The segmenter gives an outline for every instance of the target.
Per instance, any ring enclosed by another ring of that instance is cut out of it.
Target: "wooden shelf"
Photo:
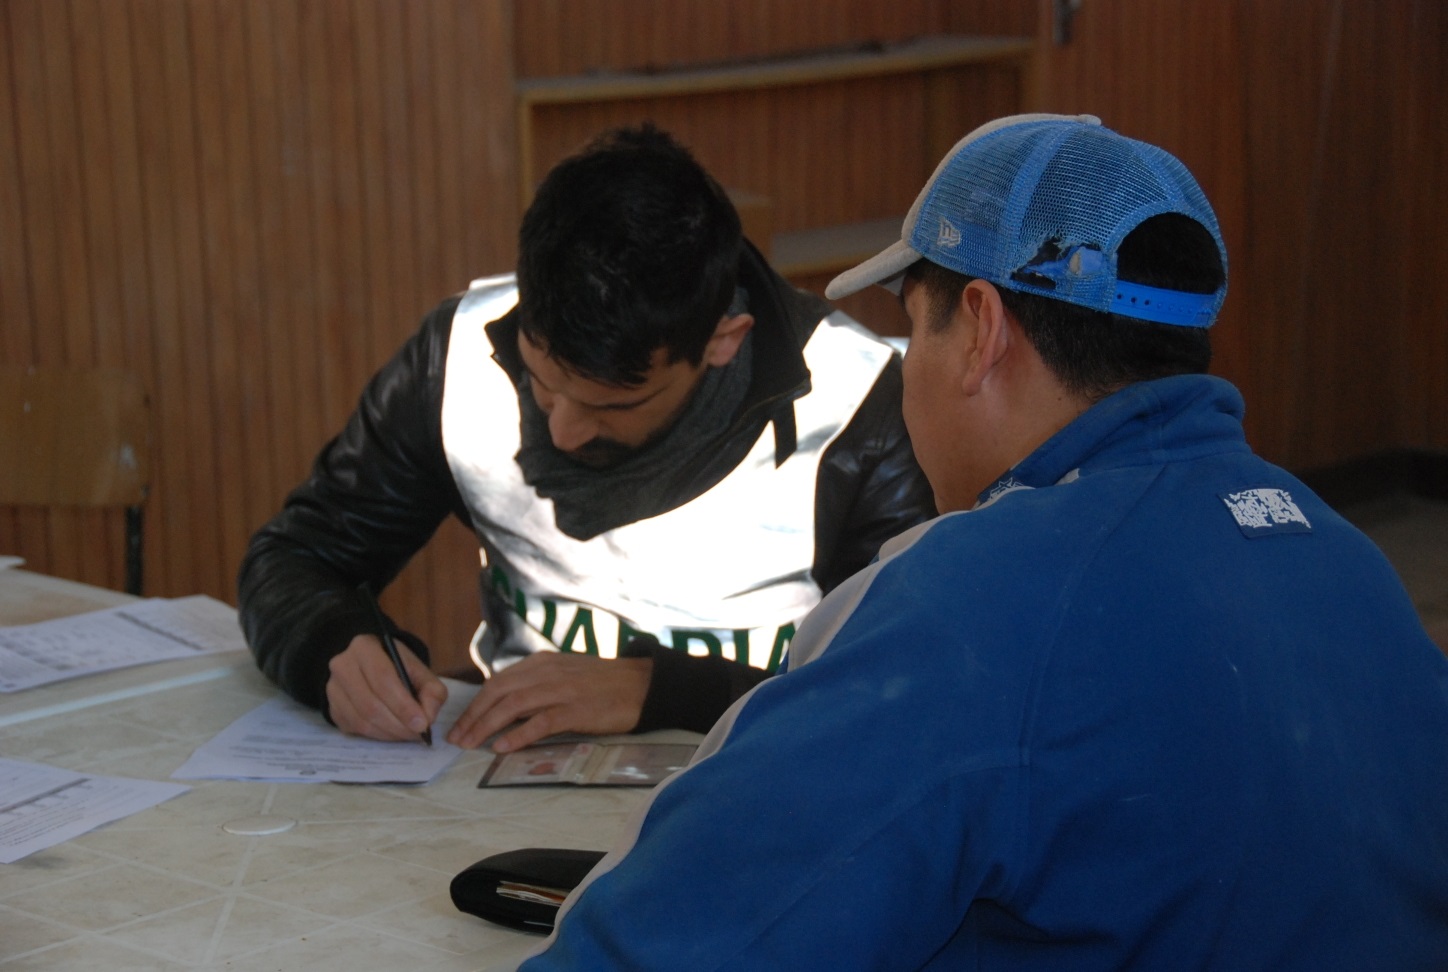
[[[1037,47],[1034,39],[1026,37],[995,37],[932,35],[892,44],[877,43],[733,63],[628,72],[606,72],[569,76],[527,78],[516,80],[520,199],[526,208],[535,187],[534,112],[544,106],[588,105],[618,101],[692,96],[715,93],[777,89],[906,74],[927,74],[967,66],[1007,65],[1020,71],[1030,84],[1028,67]]]
[[[899,239],[903,217],[881,219],[777,234],[772,237],[770,261],[782,276],[794,277],[843,271],[874,255]]]
[[[936,35],[893,44],[873,44],[842,50],[833,50],[726,65],[632,72],[604,72],[574,76],[521,79],[515,85],[523,109],[542,104],[594,103],[604,101],[675,96],[793,86],[916,72],[1023,58],[1032,55],[1036,44],[1031,38]]]
[[[517,100],[519,200],[525,208],[534,194],[539,157],[535,143],[536,125],[555,126],[572,117],[614,118],[651,112],[663,115],[689,112],[697,103],[716,113],[730,110],[732,91],[752,95],[739,101],[754,111],[769,111],[775,103],[795,105],[815,87],[880,79],[880,85],[866,85],[867,91],[893,88],[898,77],[919,77],[918,94],[900,98],[898,106],[917,112],[924,158],[937,159],[961,136],[961,124],[989,109],[1001,113],[1037,109],[1038,40],[1028,37],[983,37],[946,34],[921,37],[897,43],[867,43],[743,61],[519,79],[514,83]],[[761,247],[772,266],[787,278],[817,287],[819,277],[837,274],[878,253],[899,239],[902,215],[775,232],[774,205],[768,191],[825,191],[799,186],[797,178],[775,186],[772,175],[755,173],[751,185],[727,185],[748,237]],[[890,295],[866,293],[850,297],[852,312],[908,334],[908,323]],[[997,92],[1010,90],[991,78],[998,71],[1014,74],[1015,93],[1007,106]],[[979,74],[990,84],[962,85],[962,76]],[[832,210],[834,219],[849,219],[855,212]],[[974,92],[984,91],[991,108],[984,108]],[[908,195],[919,191],[912,178]]]

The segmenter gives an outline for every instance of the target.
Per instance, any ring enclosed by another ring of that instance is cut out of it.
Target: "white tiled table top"
[[[9,865],[0,865],[0,972],[34,969],[179,970],[368,970],[373,969],[500,970],[513,968],[540,939],[459,913],[447,891],[452,875],[485,855],[523,847],[606,848],[646,796],[646,790],[557,788],[476,789],[490,755],[469,751],[435,782],[419,787],[188,781],[193,788],[175,799]],[[200,743],[277,692],[241,653],[113,672],[0,697],[0,755],[98,774],[166,780]],[[294,819],[296,827],[272,836],[235,836],[221,829],[228,821],[264,814]],[[0,571],[0,623],[9,623],[5,589],[25,572]]]

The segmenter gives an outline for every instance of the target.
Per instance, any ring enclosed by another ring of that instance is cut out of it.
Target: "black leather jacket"
[[[359,634],[378,631],[355,589],[365,579],[375,591],[389,583],[450,513],[472,526],[444,453],[440,417],[448,338],[459,295],[446,300],[430,313],[418,331],[372,379],[343,431],[322,449],[307,480],[289,495],[282,510],[254,535],[239,572],[241,625],[261,669],[295,699],[325,711],[328,662]],[[893,358],[851,421],[823,455],[816,488],[814,579],[825,592],[870,562],[884,540],[934,515],[933,494],[916,464],[902,418],[900,361]],[[658,512],[684,504],[722,480],[771,424],[781,458],[794,449],[792,403],[810,390],[801,348],[829,307],[821,299],[788,286],[751,248],[742,260],[740,275],[754,315],[754,373],[744,407],[715,450],[696,469],[684,470]],[[720,658],[696,658],[640,640],[624,652],[654,657],[654,674],[638,731],[671,726],[705,731],[731,702],[767,674]],[[516,348],[516,323],[512,312],[488,326],[496,348]],[[397,635],[426,660],[427,647],[405,630]],[[515,377],[521,367],[515,356],[499,353],[498,362]]]

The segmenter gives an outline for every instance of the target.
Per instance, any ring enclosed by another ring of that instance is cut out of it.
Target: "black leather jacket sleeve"
[[[289,495],[281,511],[254,535],[239,572],[239,599],[242,627],[261,669],[295,699],[324,711],[328,664],[357,634],[376,630],[355,590],[365,580],[377,591],[390,582],[450,513],[471,524],[447,462],[441,438],[441,400],[449,330],[457,297],[440,304],[406,345],[371,380],[343,431],[323,448],[306,480]],[[934,515],[933,496],[914,459],[900,410],[900,362],[892,360],[853,418],[823,455],[816,493],[815,579],[826,592],[871,561],[883,540]],[[768,674],[733,662],[679,655],[670,648],[639,651],[657,659],[639,730],[667,727],[706,729],[732,702]],[[398,634],[425,659],[427,647],[405,630]]]
[[[353,637],[376,628],[355,590],[365,580],[377,591],[391,581],[450,513],[469,519],[448,467],[441,441],[440,408],[449,329],[458,298],[452,298],[431,313],[420,329],[371,380],[342,432],[321,450],[307,479],[288,496],[281,511],[253,536],[238,575],[241,627],[262,671],[297,700],[326,711],[325,689],[330,659],[345,649]],[[408,631],[399,635],[426,660],[426,646]]]
[[[825,594],[871,562],[886,539],[935,516],[934,494],[916,461],[901,412],[903,384],[901,362],[898,356],[892,358],[853,418],[822,457],[815,506],[816,547],[813,576]]]

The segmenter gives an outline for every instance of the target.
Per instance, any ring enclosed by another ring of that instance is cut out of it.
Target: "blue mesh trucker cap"
[[[1149,217],[1172,212],[1194,219],[1211,233],[1226,267],[1226,251],[1215,214],[1197,182],[1183,164],[1161,148],[1114,133],[1093,116],[1026,114],[998,119],[980,126],[957,143],[939,164],[905,216],[901,241],[832,280],[824,293],[834,300],[878,283],[899,294],[902,272],[921,258],[1008,290],[1042,295],[1092,309],[1165,324],[1205,327],[1214,322],[1226,294],[1226,283],[1213,294],[1194,294],[1117,281],[1117,250],[1124,237]]]

